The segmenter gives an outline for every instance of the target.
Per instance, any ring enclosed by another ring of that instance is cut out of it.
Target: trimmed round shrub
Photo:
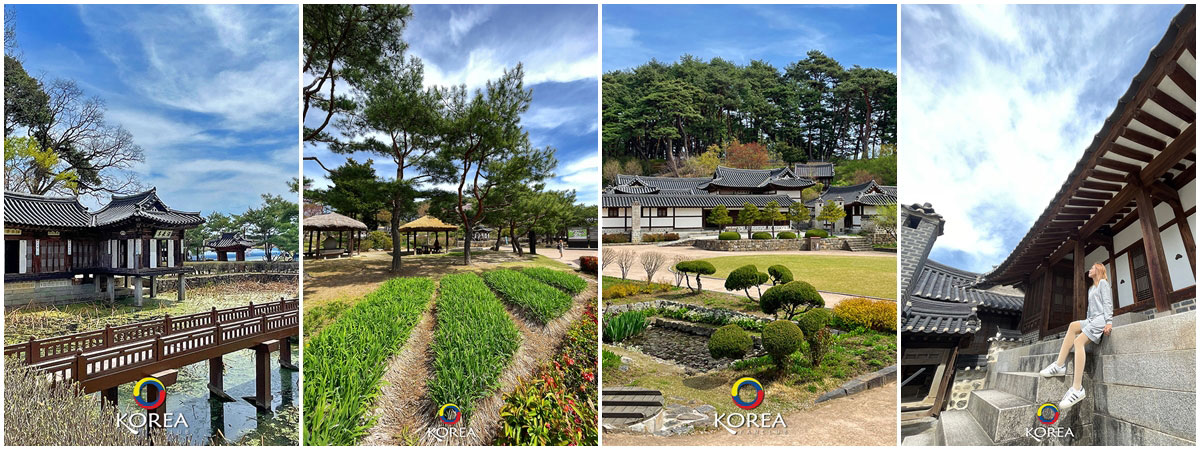
[[[780,232],[776,235],[778,239],[796,239],[797,235],[793,232],[787,231],[782,231],[784,232]]]
[[[765,314],[782,314],[785,319],[791,319],[806,309],[824,306],[824,300],[812,285],[803,281],[792,281],[784,284],[773,286],[763,293],[760,299],[760,307]]]
[[[692,273],[702,275],[710,275],[716,272],[715,267],[709,262],[701,260],[690,260],[688,261],[683,261],[678,263],[675,267],[677,271],[685,273]]]
[[[740,240],[741,236],[739,232],[733,231],[720,232],[718,238],[720,240]]]
[[[751,287],[758,286],[765,283],[770,280],[768,274],[757,271],[756,266],[751,264],[740,267],[731,272],[725,281],[724,287],[728,290],[747,290]],[[749,297],[748,291],[747,296]]]
[[[770,233],[766,232],[756,232],[752,234],[752,239],[761,240],[767,240],[772,239],[772,237]]]
[[[708,342],[708,348],[711,356],[716,359],[725,358],[732,358],[737,359],[746,355],[753,346],[753,340],[750,334],[735,324],[730,324],[718,328],[711,336]]]
[[[828,309],[822,308],[815,308],[806,312],[799,317],[796,322],[805,336],[815,337],[818,331],[822,330],[829,324],[832,319],[832,314]]]
[[[819,229],[810,229],[805,232],[805,237],[811,237],[828,238],[829,234],[827,231]]]
[[[779,369],[786,369],[788,357],[799,349],[804,336],[800,328],[794,323],[788,320],[777,320],[765,326],[762,332],[763,347]]]
[[[768,268],[767,273],[771,278],[774,285],[779,285],[788,283],[794,280],[792,273],[786,266],[780,265],[773,265]]]

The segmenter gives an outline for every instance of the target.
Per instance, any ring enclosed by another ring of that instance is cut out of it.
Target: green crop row
[[[499,386],[499,377],[520,344],[520,332],[498,299],[477,275],[470,273],[447,275],[441,279],[437,307],[434,352],[434,375],[428,384],[429,394],[437,407],[451,402],[458,406],[465,420],[470,420],[476,401],[492,394]]]
[[[369,409],[379,392],[381,378],[387,366],[386,362],[407,340],[411,331],[420,319],[434,291],[434,284],[429,278],[395,278],[382,284],[379,289],[369,294],[308,342],[304,352],[303,376],[305,445],[354,445],[374,423],[375,419],[369,417]]]
[[[561,291],[516,271],[505,269],[501,269],[484,273],[484,279],[488,285],[497,292],[507,301],[520,307],[543,324],[563,315],[571,306],[572,298]]]
[[[529,277],[564,291],[573,296],[578,294],[586,289],[588,285],[586,281],[577,275],[567,272],[542,267],[525,268],[521,272]]]

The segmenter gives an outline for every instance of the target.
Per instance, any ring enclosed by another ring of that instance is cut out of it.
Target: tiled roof
[[[644,207],[692,207],[711,208],[722,204],[728,208],[741,208],[746,203],[751,203],[760,208],[765,207],[769,202],[774,201],[782,208],[788,208],[793,202],[787,195],[714,195],[710,194],[698,195],[640,195],[618,194],[603,194],[602,199],[602,207],[630,207],[635,199]]]
[[[223,233],[221,237],[217,239],[211,240],[205,243],[205,247],[220,248],[225,248],[238,246],[247,247],[252,247],[256,245],[253,241],[246,239],[241,235],[236,233]]]
[[[988,338],[988,342],[1016,342],[1021,340],[1022,334],[1019,330],[1001,328],[997,330],[996,335]]]
[[[822,203],[840,197],[846,205],[861,204],[877,206],[897,203],[895,186],[883,186],[871,181],[850,186],[830,186],[821,196]]]
[[[813,162],[811,163],[797,163],[794,167],[794,173],[802,177],[813,178],[834,177],[834,167],[833,163],[827,162]]]
[[[752,188],[763,187],[773,184],[788,187],[807,187],[816,183],[808,179],[799,177],[788,168],[764,169],[742,169],[719,166],[714,173],[709,185],[732,188]]]
[[[5,191],[4,196],[4,223],[33,226],[73,228],[84,228],[92,225],[92,217],[85,207],[80,204],[77,198],[59,198]]]
[[[658,188],[650,186],[621,185],[611,187],[611,192],[622,194],[651,194],[659,192]]]
[[[198,212],[187,212],[170,209],[156,196],[155,189],[127,196],[113,196],[111,202],[94,213],[90,213],[74,198],[57,198],[10,192],[5,192],[5,223],[36,226],[81,228],[90,227],[103,227],[134,218],[140,218],[170,226],[194,226],[205,222]]]
[[[911,297],[905,300],[902,315],[901,330],[906,333],[920,333],[958,335],[973,334],[981,328],[981,322],[977,316],[975,306],[965,303],[930,300],[917,297]]]
[[[955,359],[955,370],[986,370],[988,365],[987,354],[958,354]]]
[[[982,275],[949,267],[931,260],[927,260],[910,288],[912,296],[920,297],[927,300],[967,303],[985,308],[1002,312],[1020,312],[1023,307],[1023,297],[1006,295],[975,288]]]
[[[203,224],[204,220],[198,212],[188,212],[171,209],[156,195],[156,188],[144,192],[125,196],[113,196],[110,202],[94,214],[96,226],[105,226],[136,218],[140,218],[170,226]]]
[[[662,189],[695,189],[709,182],[711,178],[688,178],[666,177],[655,177],[628,175],[616,175],[616,185],[637,185]]]
[[[889,205],[889,204],[893,205],[897,203],[896,195],[883,192],[874,192],[863,195],[856,201],[861,204],[876,206]]]

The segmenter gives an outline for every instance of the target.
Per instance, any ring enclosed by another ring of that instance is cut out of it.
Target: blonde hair
[[[1107,268],[1101,263],[1097,262],[1093,264],[1096,269],[1100,279],[1107,281],[1108,280],[1107,273]]]

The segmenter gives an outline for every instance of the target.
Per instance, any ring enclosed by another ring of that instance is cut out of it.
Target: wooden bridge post
[[[279,340],[271,340],[255,345],[253,348],[255,352],[255,397],[242,397],[260,410],[270,410],[272,401],[271,390],[271,372],[270,353],[279,347]]]
[[[230,402],[235,400],[223,390],[223,370],[224,368],[222,356],[217,356],[208,360],[209,370],[209,383],[208,387],[211,395],[217,400],[223,402]]]
[[[297,366],[293,364],[291,356],[291,343],[292,337],[286,336],[281,339],[280,343],[279,358],[280,366],[289,370],[300,370]]]
[[[33,364],[37,359],[37,354],[39,350],[39,347],[35,338],[31,336],[29,340],[27,356],[26,357],[26,364]]]
[[[143,278],[140,276],[135,276],[134,279],[134,288],[135,304],[139,307],[143,306]]]
[[[217,309],[214,305],[211,310],[211,314],[210,323],[211,324],[215,326],[219,323],[219,315],[217,311]]]
[[[149,289],[150,293],[150,298],[156,298],[158,294],[157,283],[157,277],[153,275],[149,277],[150,285]]]
[[[77,351],[72,362],[72,379],[77,382],[81,386],[86,375],[86,362],[84,357],[82,351]]]
[[[104,332],[104,343],[106,348],[112,346],[114,343],[114,334],[111,325],[106,324]]]
[[[165,314],[163,320],[163,330],[162,334],[167,335],[171,334],[172,330],[172,322],[171,318],[169,314]]]
[[[113,386],[115,387],[108,388],[101,391],[101,396],[100,396],[102,405],[107,405],[114,408],[118,407],[118,386]]]
[[[186,286],[185,277],[184,273],[178,273],[177,290],[177,301],[182,302],[186,300]]]

